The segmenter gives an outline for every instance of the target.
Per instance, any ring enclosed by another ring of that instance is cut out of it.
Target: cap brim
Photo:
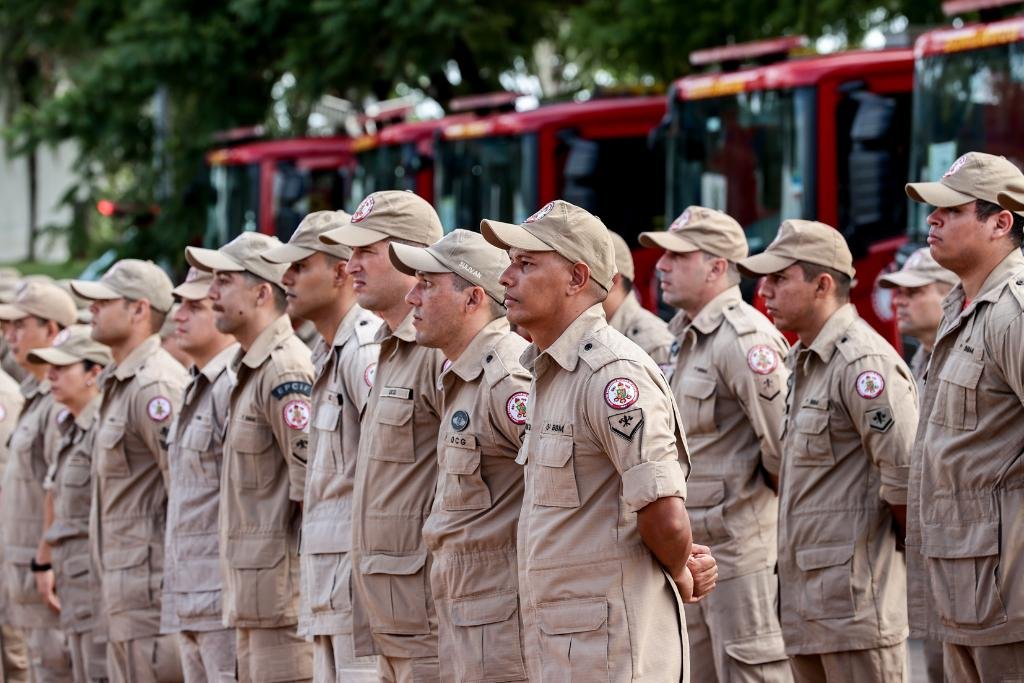
[[[1019,194],[1002,191],[997,194],[997,201],[1001,207],[1008,210],[1017,212],[1024,211],[1024,200],[1022,200]]]
[[[46,348],[34,349],[28,353],[28,359],[33,362],[38,363],[45,363],[58,366],[65,366],[74,364],[82,361],[83,359],[63,351],[59,349],[50,347]]]
[[[381,232],[364,228],[349,224],[342,227],[327,231],[319,236],[319,240],[325,244],[332,245],[340,245],[352,247],[364,247],[391,237]]]
[[[0,320],[9,321],[19,320],[28,317],[30,314],[26,311],[15,305],[11,304],[0,304]]]
[[[79,296],[88,300],[114,300],[124,298],[123,296],[102,282],[92,281],[73,280],[70,284],[71,289]]]
[[[230,257],[216,250],[194,247],[186,247],[185,254],[189,264],[201,270],[209,272],[215,271],[232,272],[241,272],[245,270],[243,266]]]
[[[392,242],[389,246],[389,257],[395,269],[407,275],[415,275],[416,272],[439,273],[453,272],[424,248],[417,247]]]
[[[210,283],[196,282],[185,282],[173,289],[171,294],[186,300],[195,301],[199,301],[208,297],[210,287]]]
[[[506,251],[511,248],[516,248],[528,251],[556,251],[555,249],[535,236],[522,226],[485,219],[480,222],[481,232],[488,243]]]
[[[304,259],[314,254],[316,250],[289,244],[284,244],[268,249],[267,251],[260,253],[261,258],[271,263],[278,264],[293,263]]]
[[[888,289],[899,287],[914,288],[922,287],[938,281],[908,272],[898,271],[879,277],[878,282],[878,286]]]
[[[687,253],[697,251],[701,251],[699,247],[689,240],[666,232],[644,232],[639,235],[639,241],[642,246],[650,248],[659,248],[676,253]]]
[[[782,271],[798,261],[794,259],[767,252],[764,252],[759,254],[745,258],[736,264],[741,273],[748,277],[757,277]]]
[[[905,190],[906,194],[914,201],[942,208],[958,206],[977,200],[972,196],[955,190],[939,182],[906,183]]]

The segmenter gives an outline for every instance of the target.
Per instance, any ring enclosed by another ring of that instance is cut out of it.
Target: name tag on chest
[[[411,388],[395,387],[384,387],[380,393],[380,397],[396,398],[409,400],[413,398],[413,391]]]

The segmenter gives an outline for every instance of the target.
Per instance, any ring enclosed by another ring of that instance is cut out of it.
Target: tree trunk
[[[28,247],[26,261],[36,261],[36,243],[39,229],[38,224],[38,147],[33,147],[26,157],[28,176]]]

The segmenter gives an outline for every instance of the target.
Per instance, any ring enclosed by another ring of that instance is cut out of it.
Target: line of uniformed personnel
[[[691,206],[664,232],[642,233],[640,243],[665,250],[657,264],[664,302],[679,310],[668,326],[638,305],[628,247],[593,215],[564,201],[551,202],[518,226],[484,219],[479,231],[443,232],[434,209],[410,192],[376,191],[349,214],[324,211],[307,215],[288,243],[247,232],[218,250],[188,248],[189,276],[177,287],[151,262],[120,260],[97,282],[74,281],[72,291],[90,302],[91,326],[77,325],[73,297],[53,284],[29,281],[0,310],[12,359],[26,372],[20,384],[0,373],[0,437],[10,435],[3,482],[3,680],[64,681],[904,681],[908,631],[925,639],[931,680],[990,681],[1024,678],[1024,363],[1023,175],[1003,158],[971,152],[958,160],[940,181],[907,185],[910,198],[931,205],[929,243],[880,284],[892,288],[900,329],[921,341],[911,369],[848,303],[855,270],[842,234],[820,223],[789,219],[764,253],[749,257],[743,229],[723,212]],[[760,291],[773,322],[740,299],[740,276],[763,277]],[[312,354],[293,332],[293,318],[311,322],[321,337]],[[160,343],[169,314],[188,372]],[[792,349],[778,330],[797,335]]]

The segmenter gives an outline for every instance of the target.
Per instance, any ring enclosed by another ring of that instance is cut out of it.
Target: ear
[[[273,299],[273,293],[271,289],[272,285],[266,282],[262,282],[257,286],[256,299],[255,303],[257,307],[265,306],[268,302],[272,303]]]
[[[88,377],[95,380],[98,376],[104,369],[101,365],[93,365],[86,373]]]
[[[712,265],[708,273],[707,281],[710,282],[717,280],[725,273],[727,266],[727,260],[720,258],[714,258],[712,261]]]
[[[347,270],[348,261],[344,260],[340,260],[334,265],[333,280],[334,286],[339,287],[343,286],[349,277]]]
[[[487,296],[485,291],[480,286],[476,286],[469,288],[469,295],[466,304],[467,310],[473,312],[485,305]]]
[[[575,295],[586,287],[591,280],[591,276],[589,266],[582,262],[576,262],[571,265],[570,281],[566,292],[571,295]]]
[[[1012,230],[1013,226],[1013,214],[1007,210],[1003,210],[994,216],[995,220],[992,229],[992,240],[995,241],[1008,236]]]
[[[826,299],[835,289],[835,283],[831,276],[826,273],[819,274],[815,281],[815,295]]]
[[[619,286],[622,280],[622,273],[616,272],[612,280],[612,287],[613,289]]]

